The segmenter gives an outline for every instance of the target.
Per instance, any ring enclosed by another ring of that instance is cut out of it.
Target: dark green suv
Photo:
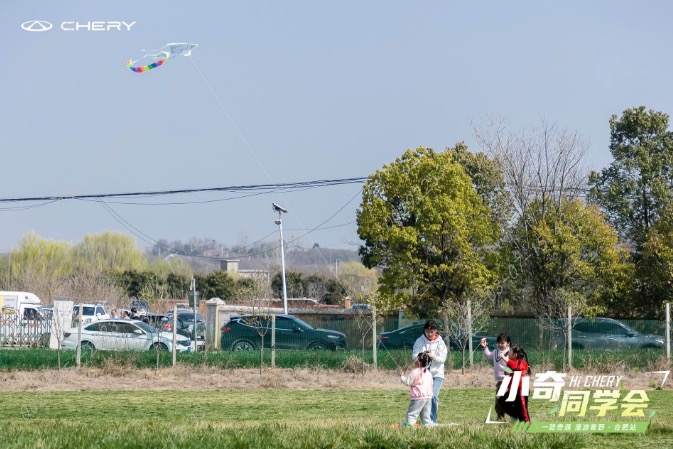
[[[193,340],[194,314],[192,311],[178,311],[177,320],[177,334],[185,336]],[[196,337],[197,341],[205,341],[206,325],[204,320],[198,312],[196,314]],[[172,312],[161,318],[160,324],[163,331],[172,332],[173,318]]]
[[[275,349],[347,349],[348,346],[345,333],[323,329],[316,329],[303,321],[291,315],[276,315],[275,336]],[[233,351],[260,349],[262,338],[266,349],[271,347],[272,321],[270,316],[262,316],[245,315],[231,317],[230,321],[221,328],[221,349]]]

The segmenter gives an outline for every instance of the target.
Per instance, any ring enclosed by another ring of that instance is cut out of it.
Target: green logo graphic
[[[629,422],[618,422],[534,422],[530,423],[522,422],[516,422],[511,431],[518,433],[645,433],[651,421]],[[650,415],[653,416],[654,412]]]

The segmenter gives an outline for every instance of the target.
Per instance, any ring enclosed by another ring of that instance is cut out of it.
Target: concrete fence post
[[[225,302],[219,298],[212,298],[206,302],[206,339],[205,344],[207,350],[216,349],[220,349],[220,338],[218,338],[220,333],[220,315],[219,311],[220,307],[224,306]]]

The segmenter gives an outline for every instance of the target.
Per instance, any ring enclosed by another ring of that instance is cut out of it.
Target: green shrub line
[[[609,351],[595,350],[574,350],[573,365],[575,369],[594,371],[598,373],[620,371],[655,370],[667,365],[664,353],[660,350],[640,350]],[[275,364],[277,368],[321,368],[331,370],[357,372],[373,367],[373,355],[371,350],[364,351],[364,358],[361,350],[332,351],[284,350],[276,351]],[[260,351],[240,352],[218,351],[195,353],[177,353],[177,364],[183,366],[195,366],[216,367],[224,369],[245,368],[260,368]],[[0,371],[26,371],[58,368],[57,350],[37,349],[0,349]],[[125,351],[84,351],[81,358],[82,366],[103,368],[113,366],[140,368],[156,368],[157,355],[154,351],[141,352]],[[385,370],[396,370],[411,368],[411,350],[379,350],[377,356],[377,368]],[[562,371],[563,351],[530,351],[529,360],[533,371],[552,370]],[[70,368],[76,366],[76,350],[62,350],[61,355],[61,368]],[[463,365],[461,352],[451,351],[447,359],[447,365],[459,371]],[[159,352],[159,367],[169,367],[172,363],[172,354],[168,352]],[[474,352],[474,367],[487,366],[481,351]],[[265,349],[263,357],[265,367],[271,367],[271,351]],[[466,368],[469,368],[469,359],[466,353]]]

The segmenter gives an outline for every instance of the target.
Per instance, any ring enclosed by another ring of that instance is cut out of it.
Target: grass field
[[[661,369],[666,366],[664,354],[661,350],[627,350],[623,351],[578,350],[574,352],[574,368],[601,373],[613,372],[616,366],[621,370],[648,371]],[[355,371],[361,368],[363,360],[366,365],[372,365],[373,359],[371,350],[365,351],[364,356],[360,350],[339,351],[317,351],[293,350],[276,352],[276,366],[280,368],[317,367],[326,369]],[[178,364],[185,366],[210,366],[228,369],[237,368],[252,368],[259,367],[260,355],[258,351],[243,352],[215,351],[214,352],[182,353],[177,355]],[[57,352],[49,349],[0,349],[0,371],[53,369],[57,367]],[[95,351],[92,353],[84,351],[82,355],[82,365],[93,367],[100,367],[110,363],[135,368],[152,367],[156,365],[156,355],[153,351],[139,352],[126,351],[122,352]],[[379,369],[396,369],[411,365],[410,351],[402,350],[378,350],[377,364]],[[559,351],[530,351],[529,356],[531,365],[537,372],[541,369],[550,369],[561,370],[563,353]],[[75,350],[62,350],[61,355],[62,367],[75,367]],[[450,353],[447,366],[452,365],[455,371],[462,367],[462,354],[454,351]],[[159,365],[163,367],[171,366],[172,354],[161,351]],[[480,351],[474,354],[475,365],[488,365]],[[271,354],[268,350],[264,352],[264,366],[270,366]]]
[[[459,424],[451,427],[392,429],[391,424],[403,422],[408,402],[408,392],[401,390],[349,390],[346,384],[341,390],[268,390],[189,392],[104,391],[0,393],[0,415],[3,423],[0,435],[0,448],[338,448],[630,448],[669,448],[673,439],[673,391],[650,391],[650,408],[658,411],[647,434],[625,435],[610,434],[598,435],[553,435],[512,433],[510,424],[484,425],[484,419],[492,400],[492,389],[443,389],[441,395],[440,422]],[[531,416],[541,422],[546,412],[537,401],[531,401]]]

